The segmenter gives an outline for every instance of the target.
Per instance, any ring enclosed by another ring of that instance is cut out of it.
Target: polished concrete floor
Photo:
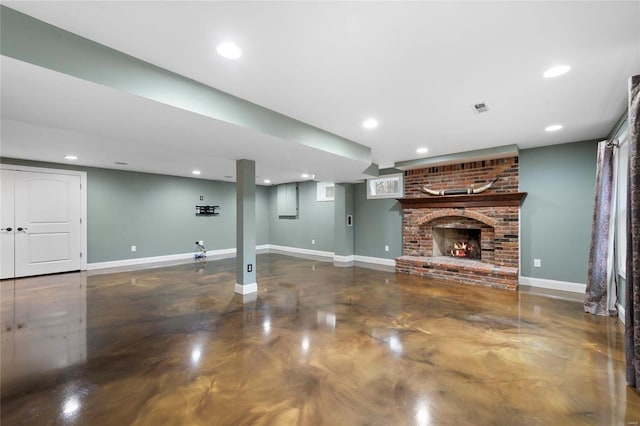
[[[78,273],[2,281],[2,425],[482,425],[626,425],[640,422],[640,397],[624,383],[623,329],[617,319],[585,315],[580,303],[528,294],[425,280],[418,277],[358,268],[338,268],[326,263],[271,254],[258,256],[259,293],[253,302],[234,294],[234,259],[98,275]]]

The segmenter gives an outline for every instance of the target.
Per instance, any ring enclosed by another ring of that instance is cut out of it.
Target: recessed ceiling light
[[[225,42],[217,45],[216,49],[219,54],[224,57],[228,59],[236,59],[240,57],[242,53],[238,46],[233,43],[229,42]]]
[[[199,170],[194,170],[193,169],[192,174],[196,175],[200,175],[201,173],[201,171]]]
[[[563,126],[558,124],[556,125],[551,125],[546,127],[545,130],[545,131],[550,132],[557,131],[563,128]]]
[[[372,129],[377,127],[379,123],[378,122],[378,121],[372,118],[369,118],[364,121],[362,125],[365,129]]]
[[[68,154],[64,156],[65,159],[70,160],[76,160],[79,158],[75,155],[71,154]]]
[[[561,66],[556,66],[549,69],[543,73],[543,77],[548,78],[550,78],[557,77],[566,73],[571,69],[571,67],[567,65],[559,65]]]
[[[266,184],[268,184],[272,182],[268,179],[264,179],[263,183],[264,182]]]
[[[416,150],[416,152],[419,154],[424,154],[428,152],[428,148],[422,147],[421,147]]]
[[[310,175],[306,173],[305,173],[301,175],[302,178],[306,178],[305,179],[310,177]]]

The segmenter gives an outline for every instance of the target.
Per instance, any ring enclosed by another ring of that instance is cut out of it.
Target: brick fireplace
[[[400,199],[403,211],[403,256],[396,258],[396,271],[471,284],[515,290],[518,284],[519,252],[519,205],[526,194],[518,192],[518,157],[511,157],[410,170],[405,172],[405,198]],[[424,186],[434,190],[452,190],[482,186],[498,177],[491,188],[479,194],[449,195],[430,195],[421,190]]]

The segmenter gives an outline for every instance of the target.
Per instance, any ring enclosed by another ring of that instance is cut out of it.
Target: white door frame
[[[71,170],[35,167],[7,164],[0,164],[0,170],[6,170],[21,171],[39,173],[47,173],[80,176],[81,186],[81,210],[80,214],[81,220],[81,225],[80,229],[81,235],[81,250],[82,254],[81,263],[81,270],[87,270],[87,195],[87,172]]]

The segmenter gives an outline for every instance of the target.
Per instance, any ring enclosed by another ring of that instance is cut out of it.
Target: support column
[[[243,159],[236,161],[236,196],[237,200],[236,219],[236,245],[237,249],[236,264],[236,279],[235,292],[244,295],[257,292],[256,271],[256,261],[255,200],[256,187],[255,182],[255,161]]]
[[[343,183],[335,183],[334,214],[334,265],[338,266],[349,267],[354,265],[354,220],[353,216],[354,212],[354,191],[353,184]]]

